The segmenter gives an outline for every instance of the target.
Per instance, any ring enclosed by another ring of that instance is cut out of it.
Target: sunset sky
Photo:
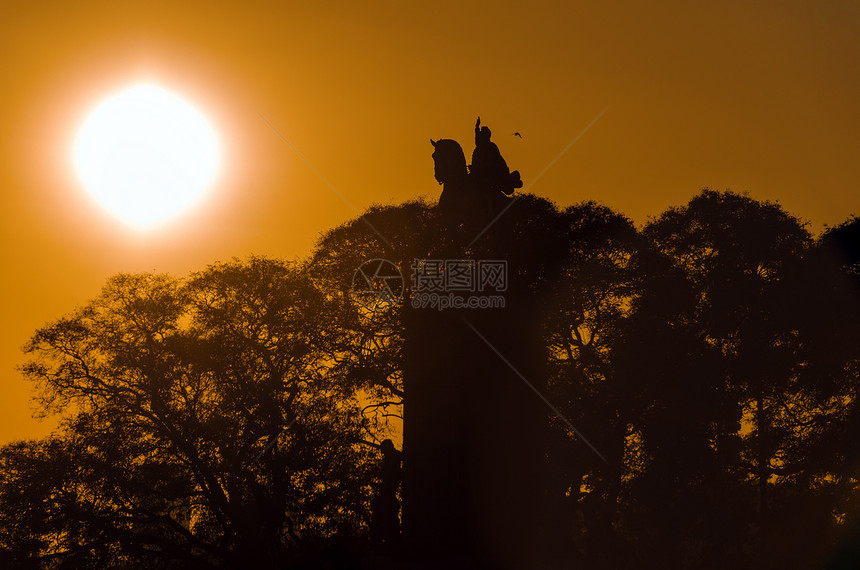
[[[0,336],[0,442],[46,434],[52,424],[31,419],[31,388],[14,368],[24,361],[20,349],[36,328],[67,313],[96,295],[107,277],[119,272],[158,271],[181,276],[214,262],[254,254],[292,258],[306,256],[320,233],[349,219],[373,203],[396,203],[418,196],[437,198],[429,138],[455,138],[471,153],[474,119],[480,114],[511,168],[519,169],[526,186],[544,172],[530,190],[565,205],[592,198],[619,209],[639,224],[670,206],[683,204],[702,187],[750,192],[753,198],[777,200],[816,232],[860,212],[860,5],[856,2],[721,2],[717,3],[507,2],[476,4],[438,1],[422,5],[402,2],[292,2],[8,2],[3,5],[0,32],[3,78],[0,180],[2,184],[2,330]],[[166,226],[145,232],[131,230],[102,211],[83,190],[71,165],[72,140],[88,112],[105,97],[142,81],[155,83],[185,98],[209,117],[222,138],[224,161],[218,183],[199,207]]]

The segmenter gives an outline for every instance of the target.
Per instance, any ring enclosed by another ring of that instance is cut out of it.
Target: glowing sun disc
[[[217,134],[207,118],[188,102],[154,84],[140,84],[109,97],[96,107],[86,119],[77,135],[74,146],[73,159],[79,178],[88,192],[103,208],[129,225],[139,228],[149,228],[176,216],[197,204],[214,183],[220,167],[221,151]]]

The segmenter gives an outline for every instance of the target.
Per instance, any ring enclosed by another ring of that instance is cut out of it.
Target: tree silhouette
[[[4,545],[18,561],[58,560],[77,567],[102,565],[190,563],[216,567],[271,567],[312,551],[314,542],[343,533],[353,536],[368,523],[369,483],[374,463],[372,449],[362,445],[361,413],[348,385],[337,380],[337,329],[327,326],[327,317],[338,308],[310,283],[300,266],[255,258],[246,263],[234,262],[212,266],[184,281],[156,275],[121,275],[111,279],[98,298],[74,314],[38,331],[25,349],[32,359],[23,369],[26,376],[39,384],[45,411],[66,413],[60,432],[51,440],[6,447],[3,455],[5,476],[0,494],[5,506],[16,499],[16,488],[24,485],[27,517],[17,518],[4,508],[4,526],[11,534]],[[26,482],[38,473],[38,488]]]
[[[509,539],[502,526],[506,513],[529,513],[521,543],[496,549],[512,554],[496,566],[528,567],[523,551],[551,567],[612,568],[810,568],[828,563],[856,566],[860,419],[860,220],[854,217],[813,239],[803,224],[777,205],[730,192],[705,191],[638,228],[622,214],[590,201],[563,208],[533,195],[521,195],[484,235],[423,200],[370,208],[363,216],[324,233],[306,263],[256,258],[220,263],[180,280],[159,274],[117,275],[88,305],[36,331],[28,345],[23,375],[34,383],[42,415],[60,414],[60,428],[42,440],[13,442],[0,448],[0,566],[19,568],[271,568],[414,567],[397,546],[397,508],[402,503],[405,524],[427,529],[405,515],[422,511],[451,526],[424,539],[429,550],[459,533],[469,541]],[[507,260],[517,312],[507,320],[470,311],[471,323],[553,406],[545,406],[459,317],[435,311],[428,327],[409,337],[412,265],[416,259],[455,258]],[[456,477],[440,476],[443,487],[430,496],[409,489],[409,433],[403,448],[404,487],[398,490],[402,422],[420,390],[427,388],[445,419],[413,441],[450,443],[427,456],[435,459],[451,453],[475,487],[455,485]],[[391,261],[406,280],[402,302],[385,309],[363,305],[352,290],[356,269],[373,258]],[[446,368],[445,358],[464,363],[462,375],[422,387],[414,383]],[[408,358],[417,353],[426,357],[425,377],[408,376]],[[445,520],[445,513],[485,513],[468,520]],[[442,340],[432,338],[437,326],[458,325]],[[501,417],[493,411],[514,406],[518,413]]]
[[[834,403],[850,395],[833,389],[819,372],[830,367],[841,369],[848,355],[814,350],[817,343],[831,344],[846,333],[837,313],[851,304],[827,307],[820,302],[836,277],[833,272],[818,271],[810,237],[799,222],[775,204],[758,202],[742,195],[705,190],[685,207],[670,210],[644,228],[644,236],[664,261],[657,257],[647,295],[640,301],[631,322],[628,346],[632,353],[619,353],[619,362],[651,391],[640,425],[642,472],[631,480],[631,507],[638,534],[647,559],[689,567],[725,567],[739,560],[765,567],[810,567],[821,563],[822,550],[834,538],[830,479],[836,473],[808,456],[822,427],[833,422]],[[787,545],[784,536],[797,537]]]

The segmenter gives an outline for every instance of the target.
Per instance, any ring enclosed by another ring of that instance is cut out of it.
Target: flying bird
[[[519,132],[515,132],[514,134],[513,132],[513,136],[518,136],[516,137],[522,138],[522,136]]]

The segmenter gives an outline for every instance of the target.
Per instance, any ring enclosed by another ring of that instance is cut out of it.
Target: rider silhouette
[[[523,186],[520,175],[518,171],[510,171],[496,144],[490,141],[491,131],[487,126],[481,127],[479,116],[475,126],[475,148],[472,155],[472,163],[470,167],[470,173],[476,188],[480,191],[493,194],[500,192],[508,196],[512,195],[514,190]]]

